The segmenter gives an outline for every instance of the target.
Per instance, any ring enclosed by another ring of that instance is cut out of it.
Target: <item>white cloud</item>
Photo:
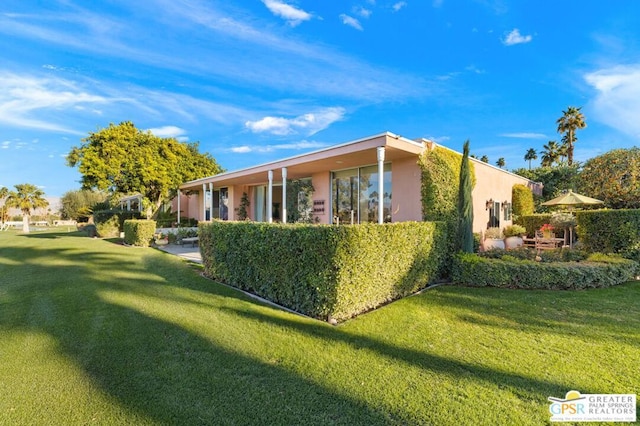
[[[396,12],[400,11],[403,8],[407,6],[407,3],[404,1],[398,1],[400,2],[396,2],[392,7],[393,11]]]
[[[369,9],[367,9],[361,6],[357,6],[353,8],[353,12],[358,15],[364,18],[369,18],[373,12]]]
[[[244,145],[230,148],[229,151],[240,154],[247,153],[264,153],[273,152],[277,150],[293,150],[316,149],[322,148],[327,146],[327,144],[319,142],[302,140],[304,141],[282,144],[260,146],[252,146]]]
[[[511,138],[530,139],[548,139],[548,136],[544,134],[539,133],[527,132],[517,132],[513,133],[507,133],[501,134],[498,136]]]
[[[278,0],[262,0],[265,5],[274,15],[279,16],[286,20],[291,26],[295,26],[299,24],[304,21],[311,19],[312,15],[306,11],[302,10]]]
[[[358,30],[362,31],[364,29],[363,28],[360,23],[357,19],[345,14],[344,14],[339,15],[339,16],[343,24],[350,26]]]
[[[589,103],[590,110],[594,112],[594,118],[622,132],[635,137],[640,137],[640,98],[640,64],[624,66],[617,66],[600,70],[584,75],[584,80],[596,90],[597,94]]]
[[[164,127],[152,128],[148,129],[153,135],[163,138],[175,138],[181,141],[189,140],[187,136],[186,137],[187,132],[186,130],[176,126],[162,126]]]
[[[312,113],[305,114],[291,119],[281,117],[276,117],[268,116],[256,121],[247,121],[244,125],[254,133],[269,133],[282,136],[301,132],[307,135],[312,135],[328,127],[334,122],[339,121],[344,116],[345,112],[344,108],[340,107],[331,107]]]
[[[510,33],[506,35],[502,42],[508,46],[519,44],[527,43],[532,41],[532,36],[528,35],[524,36],[520,34],[519,29],[515,28]]]

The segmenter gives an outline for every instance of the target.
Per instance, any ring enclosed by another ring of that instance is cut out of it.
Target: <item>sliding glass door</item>
[[[342,224],[351,224],[367,222],[377,223],[378,219],[378,184],[379,180],[378,167],[375,165],[366,167],[333,172],[332,177],[332,199],[333,223]],[[391,195],[392,191],[391,178],[391,164],[385,164],[383,177],[384,181],[383,205],[384,211],[384,222],[391,222]]]

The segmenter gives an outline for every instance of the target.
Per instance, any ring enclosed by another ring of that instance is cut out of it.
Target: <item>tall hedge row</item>
[[[447,246],[446,228],[442,222],[406,222],[380,225],[368,224],[349,226],[285,225],[248,222],[213,222],[200,225],[200,244],[205,274],[211,278],[253,293],[294,310],[316,318],[344,320],[385,303],[412,293],[432,282],[440,277]]]
[[[512,188],[512,211],[514,216],[517,217],[534,214],[535,206],[533,194],[530,188],[525,185],[521,184],[515,184]]]
[[[93,213],[95,225],[99,236],[107,238],[114,237],[118,237],[120,232],[124,230],[124,221],[131,219],[139,219],[141,216],[141,212],[121,210],[100,210]]]
[[[602,210],[580,211],[576,212],[579,237],[585,249],[591,252],[614,253],[622,254],[626,257],[640,261],[640,209],[623,209],[619,210]]]

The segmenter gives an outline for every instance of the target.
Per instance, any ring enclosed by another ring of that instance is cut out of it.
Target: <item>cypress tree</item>
[[[471,179],[469,161],[469,139],[464,143],[463,150],[463,156],[461,164],[457,209],[458,213],[458,233],[459,249],[464,252],[473,253],[473,233],[472,229],[473,223],[472,184]]]

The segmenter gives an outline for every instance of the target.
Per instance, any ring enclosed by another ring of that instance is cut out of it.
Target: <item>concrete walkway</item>
[[[192,247],[191,244],[182,245],[172,244],[162,246],[158,246],[157,248],[168,253],[179,256],[189,261],[198,263],[202,263],[201,255],[198,246]]]

